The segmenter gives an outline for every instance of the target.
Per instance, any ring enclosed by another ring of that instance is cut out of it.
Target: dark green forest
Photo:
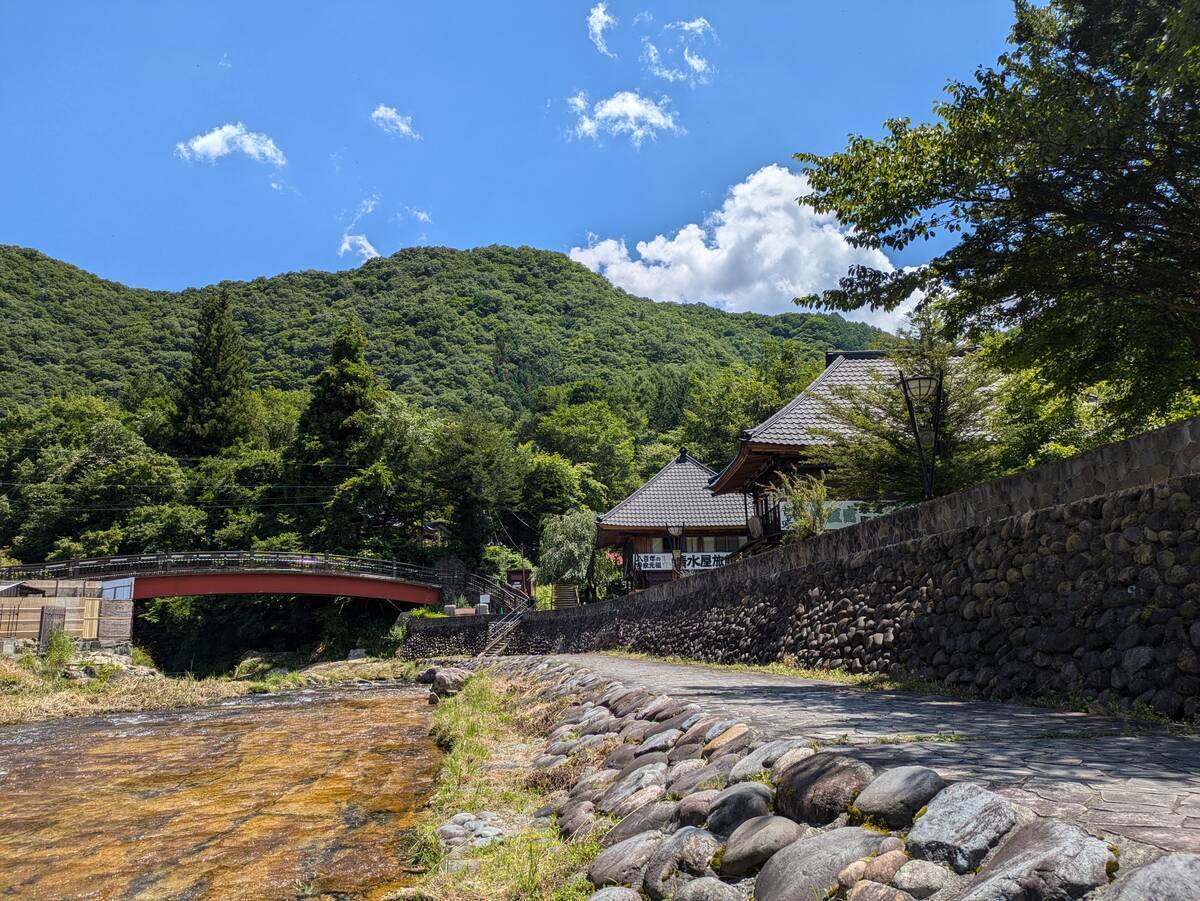
[[[356,317],[371,340],[367,357],[385,385],[419,406],[451,411],[472,409],[497,417],[530,409],[540,388],[586,379],[623,382],[635,390],[697,370],[754,363],[768,340],[796,340],[814,360],[825,348],[865,348],[880,332],[835,314],[728,314],[706,305],[662,304],[629,295],[561,254],[525,247],[493,246],[464,251],[441,248],[409,248],[343,272],[307,271],[170,293],[131,288],[101,279],[30,249],[2,246],[0,258],[0,406],[39,400],[62,388],[116,398],[137,377],[171,381],[185,364],[203,297],[226,289],[243,337],[250,374],[255,388],[300,389],[321,367],[332,333],[350,316]]]
[[[499,578],[508,566],[536,564],[543,533],[569,514],[608,509],[685,446],[718,466],[731,456],[739,430],[768,416],[819,372],[827,348],[858,348],[888,339],[882,332],[833,315],[731,315],[706,306],[661,304],[627,295],[561,254],[490,246],[480,250],[411,249],[343,273],[305,272],[172,294],[125,288],[29,250],[0,249],[0,304],[7,327],[0,342],[0,563],[180,549],[298,549],[426,562],[452,553],[483,574]],[[377,643],[397,613],[386,605],[334,600],[183,598],[152,602],[139,612],[138,636],[170,670],[221,671],[249,648],[297,649],[322,656]],[[593,580],[601,592],[611,571]]]

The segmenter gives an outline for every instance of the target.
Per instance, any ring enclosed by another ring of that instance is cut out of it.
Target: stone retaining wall
[[[402,648],[403,656],[414,659],[448,656],[472,656],[481,652],[487,643],[488,622],[499,617],[494,615],[435,618],[408,618],[406,636]]]
[[[907,673],[967,688],[999,700],[1047,695],[1074,696],[1125,707],[1138,702],[1172,717],[1194,717],[1200,708],[1200,475],[1167,475],[1200,470],[1200,420],[1193,420],[1108,447],[712,571],[660,585],[626,598],[572,609],[528,614],[509,642],[509,654],[619,649],[721,662],[783,662],[862,673]],[[455,634],[463,624],[449,621],[411,632],[410,656],[476,652],[483,646],[479,636]],[[1087,492],[1125,482],[1155,484],[1087,496]],[[1006,491],[1017,514],[992,516]],[[1027,506],[1053,495],[1070,498],[1034,509]],[[930,533],[914,539],[907,532],[927,526]],[[968,524],[945,528],[957,517]]]

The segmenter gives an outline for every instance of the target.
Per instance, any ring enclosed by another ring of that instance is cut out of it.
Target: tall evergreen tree
[[[299,488],[296,524],[303,533],[311,535],[322,531],[323,502],[336,487],[356,476],[356,470],[371,466],[368,437],[372,416],[385,394],[374,371],[365,359],[367,339],[357,321],[352,319],[339,330],[332,343],[330,363],[311,381],[309,404],[300,418],[296,438],[289,456],[289,482]]]
[[[252,435],[253,415],[249,394],[249,379],[239,332],[231,316],[228,292],[223,290],[206,297],[201,308],[199,324],[189,365],[176,389],[176,409],[172,420],[174,444],[180,454],[191,456],[210,456]]]
[[[502,426],[484,419],[477,414],[470,412],[447,422],[439,438],[439,446],[435,455],[433,479],[450,509],[454,549],[472,569],[478,568],[486,545],[496,540],[503,527],[503,517],[515,509],[521,500],[522,475],[519,470],[516,447],[511,433]]]

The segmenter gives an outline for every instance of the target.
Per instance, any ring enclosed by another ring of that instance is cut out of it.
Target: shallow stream
[[[426,734],[429,709],[422,694],[409,687],[346,687],[242,698],[203,708],[58,721],[0,729],[0,896],[51,898],[286,898],[326,894],[373,899],[405,883],[404,834],[436,775],[440,760]]]

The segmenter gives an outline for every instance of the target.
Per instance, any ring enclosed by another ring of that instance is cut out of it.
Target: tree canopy
[[[249,400],[249,381],[239,333],[231,315],[229,295],[226,289],[205,298],[200,311],[200,319],[189,362],[176,392],[173,434],[176,447],[182,455],[209,456],[250,437],[254,426]]]
[[[800,201],[854,226],[849,239],[860,246],[899,251],[916,241],[949,235],[953,243],[924,265],[888,271],[859,266],[815,300],[828,309],[896,308],[916,293],[941,298],[948,330],[978,338],[1000,329],[994,353],[1010,369],[1033,369],[1060,393],[1071,394],[1102,384],[1110,415],[1130,428],[1175,413],[1200,391],[1200,229],[1200,53],[1200,16],[1193,0],[1018,0],[1009,49],[993,67],[979,68],[972,82],[951,82],[931,124],[891,119],[881,139],[853,135],[844,151],[825,156],[800,152],[813,192]]]

